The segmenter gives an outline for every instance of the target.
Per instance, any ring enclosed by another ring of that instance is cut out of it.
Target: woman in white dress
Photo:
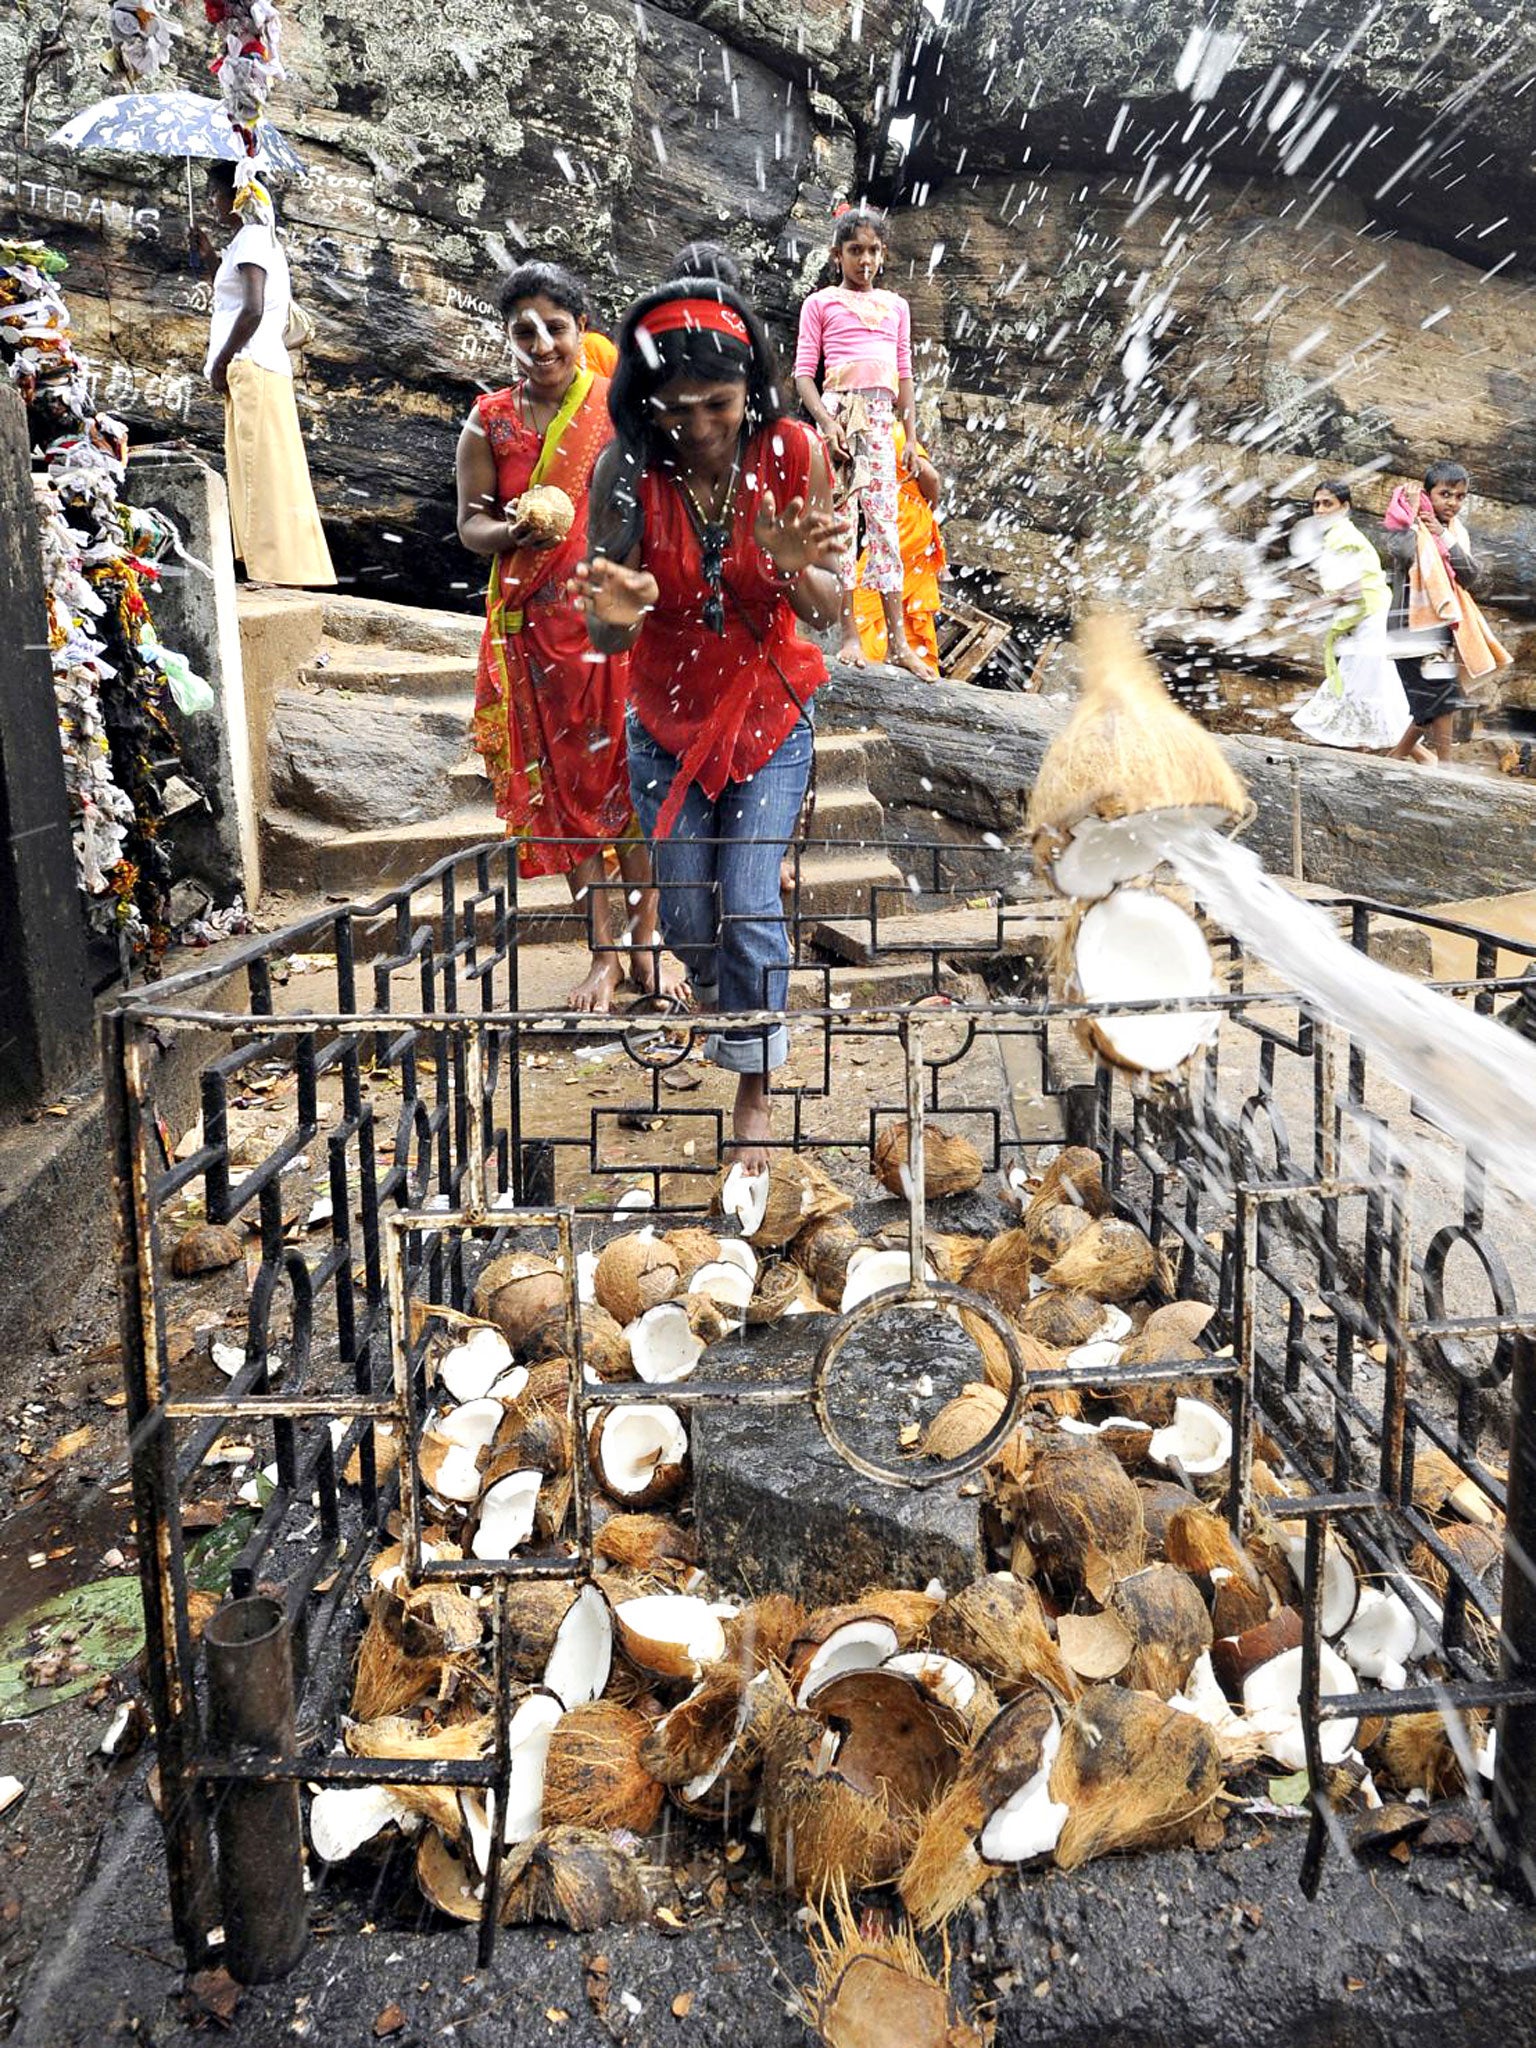
[[[1321,743],[1350,749],[1387,751],[1403,735],[1407,699],[1395,665],[1387,653],[1387,621],[1391,597],[1389,580],[1374,547],[1351,521],[1351,489],[1340,480],[1318,485],[1312,497],[1309,544],[1306,548],[1332,617],[1324,642],[1324,680],[1316,692],[1292,713],[1292,723],[1306,736]]]

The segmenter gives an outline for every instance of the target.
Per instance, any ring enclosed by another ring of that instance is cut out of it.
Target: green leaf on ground
[[[27,1718],[80,1695],[136,1658],[145,1640],[138,1573],[130,1572],[59,1592],[0,1630],[0,1721]],[[223,1591],[232,1564],[249,1535],[256,1517],[248,1512],[230,1515],[222,1525],[186,1545],[186,1566],[189,1585],[200,1590]]]
[[[1284,1806],[1300,1806],[1306,1803],[1309,1796],[1310,1784],[1308,1771],[1304,1768],[1288,1776],[1268,1780],[1268,1797],[1273,1804]]]

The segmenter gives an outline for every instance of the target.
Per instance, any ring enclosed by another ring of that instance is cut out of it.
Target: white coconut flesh
[[[1042,1742],[1040,1763],[1033,1775],[989,1816],[976,1843],[979,1855],[990,1864],[1021,1863],[1054,1851],[1070,1808],[1049,1798],[1049,1777],[1061,1740],[1060,1726],[1053,1717]]]
[[[596,1456],[604,1488],[617,1496],[641,1494],[650,1483],[658,1466],[681,1464],[688,1452],[687,1428],[674,1409],[659,1403],[641,1403],[609,1408],[597,1439]]]
[[[1415,1654],[1420,1631],[1418,1621],[1404,1600],[1389,1590],[1368,1586],[1361,1589],[1355,1615],[1339,1641],[1341,1651],[1359,1676],[1376,1680],[1388,1690],[1397,1690],[1407,1682],[1406,1666]]]
[[[903,1652],[887,1659],[882,1668],[910,1677],[941,1704],[963,1714],[969,1709],[975,1697],[977,1684],[976,1674],[968,1666],[956,1659],[935,1652]]]
[[[861,1246],[849,1260],[839,1307],[844,1314],[878,1293],[910,1284],[912,1273],[910,1252],[899,1248],[888,1249]],[[925,1263],[924,1274],[929,1282],[935,1277],[932,1268]]]
[[[1119,884],[1150,876],[1167,857],[1158,830],[1159,813],[1149,812],[1108,820],[1092,814],[1078,821],[1068,842],[1051,862],[1052,879],[1062,895],[1089,901],[1103,898]],[[1227,821],[1224,813],[1214,809],[1180,811],[1172,815],[1218,826]]]
[[[533,1532],[538,1497],[544,1474],[538,1469],[524,1469],[507,1474],[486,1489],[481,1499],[478,1525],[471,1546],[471,1554],[479,1560],[509,1559]]]
[[[504,1403],[519,1399],[528,1386],[529,1376],[527,1368],[515,1364],[491,1385],[487,1393],[487,1398]]]
[[[438,1369],[440,1383],[456,1403],[469,1403],[487,1395],[498,1378],[513,1365],[512,1349],[498,1329],[478,1329],[444,1355]]]
[[[1096,1339],[1072,1349],[1066,1354],[1065,1363],[1070,1370],[1085,1375],[1102,1373],[1114,1367],[1121,1357],[1124,1347],[1119,1341]]]
[[[1152,1461],[1168,1471],[1176,1464],[1192,1477],[1207,1476],[1225,1468],[1231,1457],[1232,1433],[1228,1419],[1209,1404],[1184,1395],[1175,1399],[1173,1421],[1152,1433],[1148,1449]]]
[[[1235,1714],[1214,1672],[1209,1651],[1202,1652],[1191,1669],[1182,1692],[1173,1695],[1168,1703],[1172,1708],[1189,1714],[1219,1732],[1230,1732],[1243,1726],[1241,1718]]]
[[[465,1402],[439,1417],[433,1425],[436,1434],[450,1442],[478,1453],[489,1446],[504,1418],[504,1410],[499,1400],[481,1398]]]
[[[624,1333],[636,1373],[641,1380],[653,1384],[667,1384],[687,1377],[694,1369],[706,1348],[690,1327],[686,1310],[675,1302],[666,1302],[654,1307],[625,1327]]]
[[[759,1267],[758,1257],[751,1245],[741,1238],[720,1238],[718,1242],[719,1262],[737,1265],[755,1282]]]
[[[750,1716],[752,1704],[750,1690],[745,1688],[734,1717],[731,1732],[712,1764],[681,1786],[681,1796],[684,1802],[696,1802],[707,1797],[731,1760]]]
[[[601,1255],[597,1250],[580,1251],[576,1257],[578,1302],[584,1306],[591,1306],[596,1304],[596,1270]]]
[[[423,1475],[432,1494],[441,1500],[459,1505],[470,1505],[479,1498],[481,1483],[477,1449],[448,1440],[434,1469],[430,1469],[423,1459]],[[444,1442],[439,1433],[438,1442]]]
[[[512,1717],[508,1731],[509,1766],[506,1813],[502,1831],[503,1844],[521,1843],[537,1832],[542,1822],[545,1773],[551,1735],[564,1710],[559,1699],[541,1690],[525,1697]],[[486,1803],[489,1822],[494,1826],[497,1798],[493,1792]]]
[[[1243,1683],[1243,1704],[1250,1728],[1263,1738],[1266,1752],[1286,1770],[1301,1770],[1307,1762],[1300,1710],[1302,1649],[1298,1646],[1282,1653],[1251,1672]],[[1321,1696],[1351,1694],[1359,1689],[1352,1667],[1326,1644],[1320,1645],[1319,1688]],[[1341,1763],[1354,1744],[1358,1723],[1353,1719],[1323,1720],[1319,1736],[1322,1761],[1330,1765]]]
[[[743,1310],[752,1299],[756,1278],[734,1260],[710,1261],[696,1269],[689,1280],[688,1293],[706,1296],[718,1305]]]
[[[729,1169],[722,1184],[720,1200],[722,1212],[735,1218],[744,1237],[751,1238],[763,1226],[770,1189],[770,1174],[766,1171],[748,1175],[738,1162]]]
[[[1083,1001],[1091,1003],[1154,1000],[1194,1000],[1215,993],[1215,975],[1210,951],[1197,923],[1167,896],[1140,888],[1107,895],[1084,914],[1073,945],[1074,976]],[[1173,1072],[1217,1033],[1219,1014],[1212,1011],[1186,1011],[1162,1015],[1100,1016],[1094,1027],[1119,1062],[1153,1073]]]
[[[896,1629],[883,1619],[872,1617],[852,1620],[833,1630],[813,1653],[797,1693],[796,1704],[802,1708],[819,1688],[850,1672],[874,1668],[885,1663],[897,1653],[899,1645]]]
[[[314,1795],[310,1809],[310,1837],[316,1853],[326,1863],[344,1862],[393,1824],[408,1833],[420,1826],[421,1816],[412,1812],[389,1786],[378,1784],[326,1787]]]
[[[1359,1583],[1351,1562],[1341,1547],[1330,1540],[1325,1543],[1323,1558],[1323,1582],[1321,1604],[1322,1634],[1331,1639],[1340,1635],[1354,1618],[1360,1599]],[[1304,1586],[1306,1540],[1303,1532],[1293,1524],[1280,1529],[1281,1541],[1299,1588]]]
[[[1133,1327],[1132,1319],[1123,1309],[1109,1303],[1104,1308],[1102,1320],[1092,1341],[1101,1342],[1120,1343],[1131,1335]]]
[[[719,1661],[725,1654],[725,1637],[720,1616],[708,1602],[691,1594],[651,1594],[620,1602],[614,1613],[629,1656],[646,1668],[666,1672],[678,1667],[690,1667],[695,1673],[705,1664]]]
[[[608,1685],[613,1653],[613,1618],[609,1603],[597,1586],[584,1585],[561,1621],[544,1671],[544,1685],[568,1709],[597,1700]]]
[[[647,1210],[655,1207],[655,1200],[652,1191],[641,1186],[637,1186],[626,1191],[617,1201],[614,1206],[616,1211],[626,1211]]]

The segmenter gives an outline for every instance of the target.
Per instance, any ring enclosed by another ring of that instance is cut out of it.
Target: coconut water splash
[[[1199,824],[1164,814],[1156,820],[1163,854],[1215,919],[1322,1011],[1370,1048],[1386,1073],[1421,1104],[1432,1119],[1502,1181],[1512,1195],[1536,1210],[1536,1050],[1506,1027],[1371,959],[1350,945],[1318,909],[1299,900],[1267,874],[1254,854]]]

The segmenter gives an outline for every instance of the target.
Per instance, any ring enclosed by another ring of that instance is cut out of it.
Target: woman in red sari
[[[556,265],[530,262],[508,278],[500,303],[521,377],[515,384],[480,397],[461,434],[456,459],[459,538],[472,553],[492,558],[472,731],[491,782],[498,814],[518,841],[522,875],[565,873],[575,901],[586,905],[591,948],[590,970],[569,996],[572,1009],[607,1011],[623,976],[622,949],[628,948],[629,973],[646,993],[682,994],[686,984],[656,944],[657,901],[646,848],[635,829],[624,742],[627,659],[593,655],[581,608],[566,586],[587,548],[587,496],[593,465],[612,432],[605,381],[584,364],[587,300],[580,282]],[[514,516],[518,499],[534,484],[557,486],[571,499],[576,517],[569,534],[552,544]],[[616,849],[623,888],[609,881],[605,855]]]

